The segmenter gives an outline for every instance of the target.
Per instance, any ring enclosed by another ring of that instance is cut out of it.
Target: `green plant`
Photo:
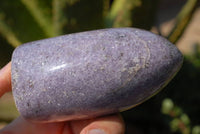
[[[136,27],[150,30],[153,25],[157,7],[160,0],[13,0],[0,0],[0,67],[6,64],[11,58],[12,52],[14,48],[26,42],[47,38],[70,33],[112,27]],[[198,117],[200,111],[198,107],[189,107],[196,102],[200,104],[199,96],[200,66],[200,52],[198,47],[195,47],[196,52],[192,55],[185,56],[185,61],[182,69],[178,75],[165,89],[168,89],[164,92],[162,92],[158,95],[162,97],[156,97],[134,109],[133,111],[125,112],[124,117],[127,122],[135,123],[134,125],[142,128],[147,133],[151,132],[154,133],[158,133],[168,131],[168,124],[163,123],[165,119],[160,112],[160,107],[162,100],[164,100],[162,109],[163,113],[168,115],[171,129],[186,134],[186,133],[199,134],[200,127],[195,125],[200,123]],[[198,4],[199,0],[187,0],[187,1],[175,19],[175,23],[168,36],[166,36],[171,42],[176,43],[181,37],[187,27]],[[8,122],[13,119],[13,115],[8,115],[9,120],[3,119],[4,121]],[[181,105],[181,104],[186,98],[188,103]],[[178,125],[181,124],[184,128],[184,129]],[[183,105],[188,108],[185,109]],[[154,126],[152,122],[157,125]],[[161,127],[164,130],[160,130]]]
[[[169,116],[170,118],[170,127],[173,132],[177,132],[178,131],[182,133],[183,134],[200,134],[200,126],[196,125],[197,126],[192,126],[191,123],[189,116],[179,107],[176,105],[174,103],[170,98],[167,98],[163,100],[162,105],[162,113]]]

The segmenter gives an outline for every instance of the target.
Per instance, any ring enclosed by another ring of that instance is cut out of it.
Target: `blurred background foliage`
[[[194,12],[199,9],[199,0],[171,0],[171,6],[176,5],[176,3],[182,3],[177,13],[174,14],[173,23],[169,29],[167,34],[163,35],[160,27],[157,23],[158,15],[161,11],[166,10],[166,8],[160,8],[160,3],[168,0],[13,0],[0,0],[0,67],[1,67],[10,61],[13,50],[22,43],[60,35],[83,31],[90,30],[114,27],[135,27],[153,31],[164,36],[169,39],[172,43],[176,44],[180,40],[191,21],[193,17]],[[192,53],[188,54],[184,54],[185,58],[182,69],[180,71],[177,75],[163,91],[146,102],[128,111],[122,113],[127,126],[126,133],[129,134],[147,134],[167,134],[171,133],[176,134],[182,133],[183,134],[200,134],[200,83],[200,53],[199,42],[196,42],[191,44],[194,48]],[[0,128],[18,116],[11,94],[5,94],[0,100]],[[167,11],[170,16],[170,7]]]

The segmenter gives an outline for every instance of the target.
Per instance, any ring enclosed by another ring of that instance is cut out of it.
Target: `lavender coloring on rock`
[[[182,55],[176,47],[164,38],[147,31],[133,28],[113,28],[72,34],[46,39],[23,44],[14,51],[12,58],[12,86],[14,98],[18,109],[22,116],[26,119],[34,121],[47,122],[84,119],[95,117],[126,110],[131,108],[148,99],[162,89],[174,76],[180,68],[183,60]]]

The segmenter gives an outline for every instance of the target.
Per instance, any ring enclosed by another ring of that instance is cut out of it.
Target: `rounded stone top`
[[[77,33],[26,43],[18,47],[14,52],[12,58],[12,86],[14,98],[19,111],[24,118],[35,121],[49,122],[56,121],[84,119],[103,115],[126,110],[137,105],[155,94],[163,88],[174,76],[181,67],[183,60],[183,56],[177,48],[167,40],[160,36],[144,30],[132,28],[113,28]]]

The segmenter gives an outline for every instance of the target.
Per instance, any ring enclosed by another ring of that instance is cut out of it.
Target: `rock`
[[[90,118],[126,110],[131,108],[141,103],[157,93],[170,81],[181,67],[183,59],[182,55],[176,47],[164,38],[147,31],[131,28],[113,28],[72,34],[26,43],[18,47],[14,52],[12,58],[12,85],[14,98],[18,109],[22,116],[26,119],[34,121],[47,122],[70,120],[74,120]]]

